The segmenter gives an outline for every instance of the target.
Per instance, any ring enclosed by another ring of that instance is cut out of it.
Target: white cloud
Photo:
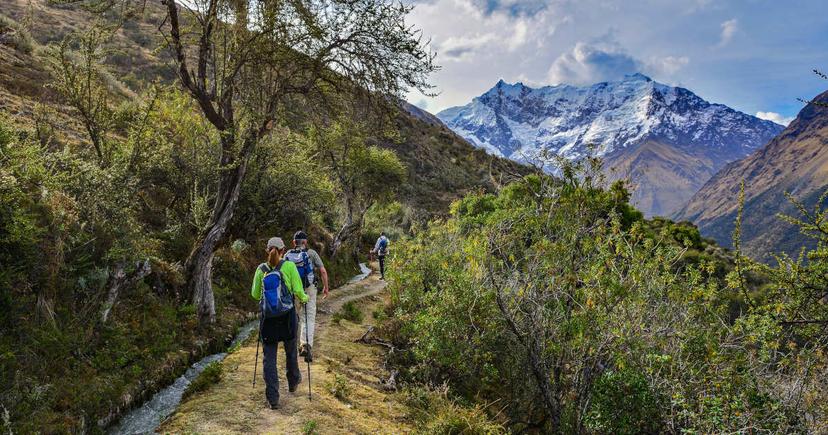
[[[432,3],[418,4],[412,14],[412,21],[429,24],[423,26],[426,33],[433,38],[433,43],[438,55],[438,61],[465,62],[478,60],[480,54],[502,52],[514,52],[522,48],[530,41],[541,41],[544,36],[553,32],[556,26],[546,19],[548,12],[544,9],[531,16],[513,13],[514,8],[524,7],[517,3],[498,3],[494,9],[489,11],[477,5],[476,0],[437,0]]]
[[[824,82],[792,79],[791,71],[808,71],[824,57],[819,49],[825,43],[811,30],[828,26],[828,15],[823,13],[825,0],[804,0],[792,9],[784,2],[723,2],[719,0],[645,1],[613,0],[403,0],[416,6],[405,22],[422,30],[437,55],[436,62],[443,67],[430,77],[438,96],[429,100],[429,109],[436,111],[467,103],[487,90],[501,77],[509,83],[519,80],[536,86],[550,84],[550,78],[583,83],[614,78],[637,70],[663,83],[686,86],[709,100],[720,102],[750,113],[773,107],[793,95],[813,95]],[[783,15],[801,24],[786,27],[778,19]],[[789,51],[793,45],[800,51],[813,56],[797,56]],[[738,57],[715,52],[738,49]],[[413,91],[409,101],[417,101],[423,96]],[[767,29],[750,33],[750,40],[746,36],[749,29]],[[583,44],[579,55],[574,48],[579,42]],[[604,66],[616,62],[617,70]]]
[[[651,58],[649,62],[647,62],[647,71],[660,75],[671,76],[686,66],[690,61],[688,57],[684,56],[679,57],[671,56],[664,57],[657,57]]]
[[[571,50],[564,53],[554,60],[548,71],[548,79],[550,83],[557,84],[564,83],[578,85],[592,84],[597,82],[615,80],[632,73],[641,72],[663,80],[667,79],[689,63],[689,58],[685,56],[678,57],[674,56],[659,57],[655,56],[646,61],[642,61],[629,54],[609,37],[603,37],[603,43],[593,44],[578,42]]]
[[[630,74],[641,71],[643,65],[639,61],[616,47],[604,46],[597,46],[582,42],[578,42],[571,50],[562,54],[552,62],[548,74],[548,80],[554,84],[564,83],[578,85],[589,84],[616,79],[626,74]]]
[[[724,46],[728,44],[732,39],[735,34],[738,30],[738,20],[735,18],[728,20],[721,23],[721,32],[720,37],[719,46]]]
[[[438,54],[443,60],[452,61],[459,61],[467,59],[473,56],[475,52],[485,47],[495,40],[496,36],[492,34],[480,34],[473,36],[464,36],[450,37],[439,44]]]
[[[794,117],[785,117],[779,113],[773,112],[766,112],[760,111],[756,113],[756,117],[764,120],[768,120],[785,126],[789,125],[794,119]]]
[[[513,51],[519,48],[526,43],[527,39],[528,29],[527,23],[523,20],[520,20],[515,23],[515,30],[513,36],[509,39],[508,46],[509,50]]]

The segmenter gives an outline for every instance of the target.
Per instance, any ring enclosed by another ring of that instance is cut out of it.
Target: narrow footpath
[[[332,290],[328,298],[319,304],[313,361],[311,365],[312,401],[308,398],[307,364],[299,357],[303,380],[295,393],[288,393],[285,377],[284,354],[280,344],[278,356],[280,383],[281,409],[270,410],[265,399],[260,360],[255,390],[252,385],[256,344],[255,334],[237,351],[227,356],[223,363],[224,373],[221,381],[182,403],[178,409],[157,431],[164,433],[203,433],[350,434],[396,434],[413,432],[413,428],[407,419],[402,394],[388,389],[383,383],[391,374],[384,368],[385,352],[384,347],[356,342],[376,321],[372,314],[383,307],[389,297],[385,289],[386,284],[373,273],[364,280]],[[332,316],[348,301],[356,301],[365,318],[360,324],[343,319],[336,324]]]

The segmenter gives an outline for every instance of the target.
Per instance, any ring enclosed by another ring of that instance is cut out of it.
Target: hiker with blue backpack
[[[389,240],[383,231],[380,236],[377,240],[374,247],[371,251],[372,254],[376,254],[378,258],[379,262],[381,275],[381,279],[384,280],[385,262],[385,258],[388,253],[388,248]]]
[[[312,362],[313,358],[312,350],[315,328],[317,293],[317,286],[321,281],[323,298],[326,298],[329,292],[328,275],[320,256],[315,250],[308,248],[308,236],[304,231],[300,230],[293,235],[293,248],[285,254],[285,258],[296,265],[303,283],[305,292],[309,299],[302,309],[304,313],[299,317],[300,325],[299,355],[308,363]]]
[[[293,393],[302,379],[297,359],[297,316],[295,298],[305,304],[308,300],[300,275],[295,264],[283,258],[286,249],[283,239],[274,237],[267,241],[267,261],[256,268],[251,291],[252,297],[260,302],[260,312],[259,339],[263,348],[263,371],[266,397],[271,409],[279,409],[279,381],[277,367],[277,350],[279,342],[283,343],[286,359],[288,390]],[[254,387],[256,373],[254,368]],[[256,359],[258,360],[258,342]]]

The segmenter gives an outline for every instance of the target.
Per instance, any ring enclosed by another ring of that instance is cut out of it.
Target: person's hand
[[[323,287],[323,299],[327,298],[327,297],[329,293],[329,288],[327,285]]]

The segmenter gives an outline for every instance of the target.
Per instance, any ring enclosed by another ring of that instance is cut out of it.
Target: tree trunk
[[[334,258],[344,242],[352,238],[354,234],[358,233],[361,229],[361,225],[358,223],[350,222],[346,222],[337,234],[332,245],[331,257]]]
[[[331,257],[334,258],[344,242],[352,239],[360,234],[364,223],[364,216],[370,205],[360,208],[354,205],[354,201],[350,200],[346,196],[346,211],[347,209],[346,221],[336,236],[333,243],[331,253]],[[358,251],[358,246],[356,246],[354,251]]]
[[[201,324],[215,323],[215,303],[212,288],[212,262],[216,247],[224,235],[227,227],[232,217],[239,198],[240,190],[256,138],[250,137],[243,148],[236,168],[228,171],[221,176],[211,218],[201,236],[195,244],[185,266],[189,280],[189,289],[192,295],[192,301],[196,308]],[[222,149],[227,150],[232,149],[232,138],[224,138]],[[232,159],[225,154],[222,158],[222,167],[233,164]]]
[[[511,331],[527,352],[530,371],[534,377],[541,394],[540,403],[546,414],[553,433],[559,433],[561,425],[561,412],[559,392],[560,378],[560,371],[558,366],[553,373],[556,380],[554,388],[551,384],[549,379],[550,373],[541,356],[542,352],[535,336],[531,329],[524,335],[516,323],[503,299],[501,289],[497,288],[495,292],[497,305],[502,316]],[[490,269],[491,280],[493,280],[493,274]]]
[[[109,289],[107,299],[102,307],[100,320],[101,324],[106,324],[112,309],[116,303],[122,289],[132,286],[151,273],[151,266],[148,259],[143,262],[139,262],[136,267],[135,271],[128,275],[125,271],[125,266],[122,262],[115,265],[115,267],[109,279]]]

